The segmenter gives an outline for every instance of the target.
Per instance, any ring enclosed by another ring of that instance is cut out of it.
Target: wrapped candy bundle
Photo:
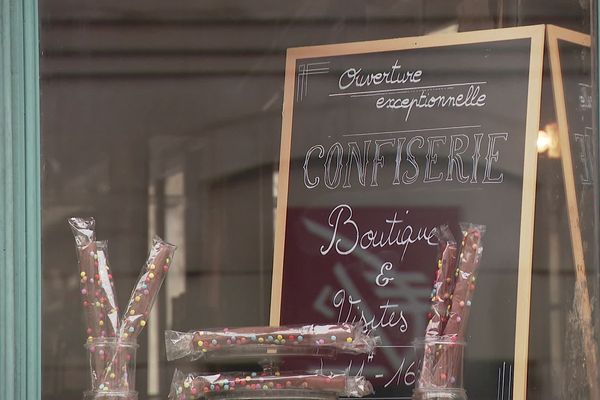
[[[448,321],[443,333],[443,335],[455,341],[464,341],[468,322],[473,295],[476,287],[475,283],[482,252],[483,252],[482,237],[485,232],[485,227],[464,224],[461,226],[463,235],[462,247],[458,266],[455,273],[456,279]]]
[[[91,381],[91,390],[84,395],[86,399],[116,398],[123,399],[137,399],[137,392],[133,391],[135,384],[135,358],[137,346],[137,338],[145,326],[161,286],[169,269],[176,247],[155,236],[150,253],[131,296],[125,313],[120,320],[112,275],[109,268],[106,242],[96,241],[95,232],[95,220],[91,218],[70,218],[69,222],[75,238],[79,265],[81,291],[87,326],[86,332],[88,337],[86,344],[90,359]]]
[[[153,306],[163,282],[169,270],[176,247],[173,245],[165,242],[160,238],[155,235],[151,251],[138,279],[137,283],[132,293],[127,307],[121,321],[119,335],[122,339],[135,340],[146,325],[150,312]]]
[[[95,220],[91,218],[70,218],[69,223],[75,238],[79,269],[80,289],[87,324],[86,333],[89,341],[95,337],[115,337],[119,330],[118,308],[113,279],[108,262],[107,241],[97,242],[95,235]]]
[[[245,396],[252,397],[252,392],[260,392],[262,397],[267,397],[271,394],[278,398],[286,398],[286,392],[293,392],[298,390],[319,392],[335,396],[354,397],[362,397],[374,393],[372,385],[363,376],[350,376],[347,371],[343,372],[325,374],[321,372],[309,373],[298,373],[290,372],[270,374],[265,372],[261,373],[200,374],[194,373],[186,374],[176,369],[173,379],[169,396],[169,400],[187,400],[216,397],[228,392],[236,392],[236,398],[241,398]]]
[[[438,241],[438,267],[431,296],[432,306],[432,311],[428,314],[429,320],[426,330],[425,337],[434,340],[441,335],[448,320],[448,313],[451,306],[451,297],[454,287],[455,266],[458,252],[457,245],[451,232],[448,227],[444,225],[434,231]],[[432,355],[431,345],[424,344],[426,347],[425,352],[431,356],[424,357],[420,377],[420,381],[431,381],[433,378],[433,373],[436,360]]]
[[[132,379],[131,362],[132,354],[131,345],[136,343],[137,338],[147,323],[150,312],[155,302],[163,282],[169,270],[176,247],[164,241],[158,237],[154,237],[152,246],[146,262],[143,266],[137,282],[131,295],[127,308],[121,319],[118,337],[122,344],[107,361],[102,378],[103,386],[123,391],[127,391],[133,388],[130,384]]]
[[[438,267],[432,293],[432,310],[426,331],[426,337],[438,337],[443,331],[448,319],[448,312],[450,308],[451,300],[451,296],[454,289],[454,267],[456,263],[457,255],[457,245],[452,234],[447,226],[442,226],[435,231],[439,243],[438,258]]]
[[[424,392],[440,389],[464,391],[462,387],[462,379],[463,355],[469,316],[473,297],[476,287],[476,278],[483,250],[482,237],[485,232],[485,227],[480,225],[466,224],[461,224],[462,239],[460,256],[456,268],[449,264],[449,268],[444,270],[442,255],[442,265],[438,272],[432,298],[434,311],[427,329],[424,341],[422,345],[423,355],[423,366],[418,380],[414,398],[419,400]],[[448,320],[444,325],[434,321],[436,308],[442,299],[450,301],[446,307],[447,312],[439,321]],[[445,286],[440,284],[440,275],[444,275],[445,280],[448,284],[445,288],[453,288],[450,296],[446,296],[446,290],[438,291]],[[448,271],[454,270],[454,276],[448,280]],[[445,260],[450,262],[452,258]]]
[[[267,327],[250,327],[186,332],[166,331],[165,336],[167,359],[172,360],[187,357],[192,360],[213,356],[222,357],[228,354],[243,355],[263,355],[267,353],[273,355],[305,355],[334,356],[337,352],[358,354],[372,352],[380,339],[369,333],[364,333],[362,324],[343,323],[335,325],[318,325]]]

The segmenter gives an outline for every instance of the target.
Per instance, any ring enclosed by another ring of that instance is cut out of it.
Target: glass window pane
[[[310,1],[243,0],[98,2],[40,1],[43,226],[42,389],[43,399],[79,399],[89,386],[86,334],[74,242],[65,219],[72,216],[95,216],[100,239],[109,239],[109,253],[120,306],[123,310],[147,255],[151,238],[156,234],[178,246],[174,262],[138,344],[136,385],[141,398],[167,398],[174,369],[188,364],[165,361],[164,330],[188,330],[212,327],[269,325],[277,206],[286,54],[287,48],[503,28],[536,24],[553,24],[589,35],[596,17],[590,1],[542,0],[437,0],[370,1],[344,0]],[[556,148],[559,126],[549,61],[546,57],[542,93],[538,169],[527,392],[530,398],[591,398],[585,384],[589,377],[580,366],[586,355],[577,308],[576,281],[560,152]],[[565,44],[561,51],[577,68],[565,70],[566,79],[579,80],[579,92],[565,91],[567,109],[588,109],[575,155],[584,161],[575,172],[590,179],[582,188],[577,185],[580,204],[597,204],[597,163],[596,98],[596,52]],[[484,376],[473,369],[495,368],[503,362],[497,355],[493,325],[478,324],[485,336],[474,337],[474,352],[466,365],[475,392],[485,385],[496,387],[498,375]],[[597,211],[593,206],[585,214],[583,237],[589,294],[596,325],[598,308]],[[486,290],[502,294],[505,276],[483,275],[485,280],[496,284]],[[313,124],[321,127],[327,123],[324,110],[316,109]],[[212,369],[248,368],[242,363],[231,365],[209,364]],[[460,74],[476,70],[476,65],[461,65]],[[491,215],[496,212],[493,204],[485,204]],[[311,202],[296,198],[301,207]],[[460,64],[458,55],[446,58]],[[405,392],[391,388],[392,395]]]

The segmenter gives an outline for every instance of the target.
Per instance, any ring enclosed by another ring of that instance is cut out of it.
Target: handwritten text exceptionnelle
[[[430,109],[484,107],[486,103],[486,96],[479,83],[468,84],[459,83],[454,85],[448,84],[425,86],[414,86],[403,89],[388,89],[353,93],[359,96],[376,96],[375,105],[377,109],[400,110],[406,110],[405,121],[409,120],[413,109]],[[423,73],[421,69],[403,71],[398,59],[387,71],[369,72],[364,72],[362,68],[350,67],[341,74],[338,80],[338,88],[342,92],[361,89],[366,87],[375,88],[381,85],[392,85],[417,84],[422,82]],[[449,93],[439,94],[441,89]]]

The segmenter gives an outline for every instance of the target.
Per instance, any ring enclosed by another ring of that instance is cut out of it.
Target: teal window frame
[[[0,0],[0,121],[1,127],[0,164],[0,303],[0,399],[30,400],[41,398],[41,266],[40,146],[39,115],[39,65],[38,6],[36,0]]]

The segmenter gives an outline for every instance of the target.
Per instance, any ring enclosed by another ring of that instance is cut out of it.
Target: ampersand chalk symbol
[[[394,280],[394,278],[389,278],[385,276],[385,271],[389,271],[391,270],[393,266],[391,262],[385,262],[381,267],[380,274],[377,275],[375,283],[379,286],[381,287],[385,287],[388,283]]]

